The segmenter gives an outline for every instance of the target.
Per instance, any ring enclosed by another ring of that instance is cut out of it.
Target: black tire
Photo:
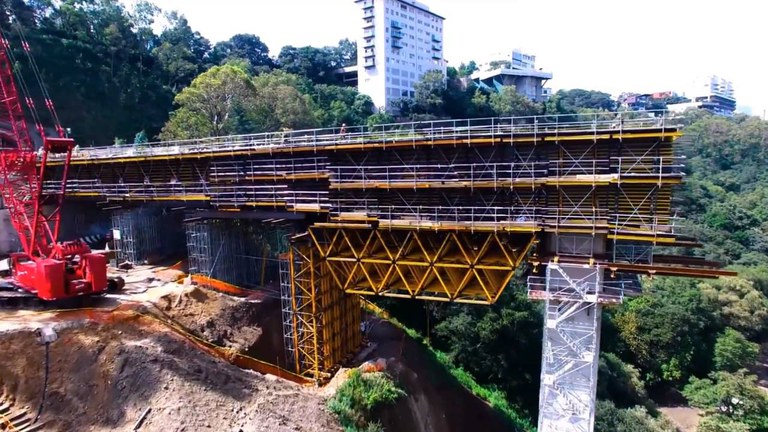
[[[113,293],[121,291],[124,288],[125,284],[124,279],[121,277],[117,277],[113,278],[109,278],[108,281],[107,291]]]

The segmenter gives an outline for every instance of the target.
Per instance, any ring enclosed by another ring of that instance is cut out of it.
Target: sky
[[[444,18],[444,54],[450,65],[455,66],[473,59],[479,62],[496,53],[518,48],[537,57],[537,66],[553,73],[553,79],[546,85],[555,89],[581,88],[604,91],[616,95],[624,91],[644,92],[667,91],[686,92],[697,78],[715,74],[733,82],[740,110],[762,117],[768,108],[768,56],[764,55],[768,42],[768,7],[755,0],[651,0],[629,1],[603,0],[550,0],[546,2],[514,0],[420,0]],[[213,42],[225,40],[237,33],[252,33],[260,36],[275,57],[283,46],[334,45],[342,38],[357,39],[362,31],[362,11],[353,0],[153,0],[162,10],[177,10],[186,16],[191,26]]]

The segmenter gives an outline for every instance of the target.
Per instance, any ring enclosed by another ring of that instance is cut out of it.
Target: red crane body
[[[57,137],[48,137],[40,122],[35,125],[42,138],[39,164],[34,142],[27,125],[21,100],[15,84],[11,50],[7,39],[3,38],[0,53],[0,121],[9,123],[11,130],[0,135],[3,144],[0,150],[0,194],[20,239],[23,251],[10,256],[10,266],[14,285],[45,300],[59,300],[83,295],[103,293],[108,288],[106,256],[92,253],[87,245],[81,241],[58,243],[62,207],[66,189],[67,174],[75,141],[67,137],[56,117],[52,101],[46,97],[46,105],[56,120]],[[60,181],[60,188],[54,193],[43,193],[43,183],[47,174],[49,154],[64,154],[64,164]],[[34,103],[28,96],[24,101],[30,109],[34,111]],[[22,46],[28,51],[28,46],[25,41]]]

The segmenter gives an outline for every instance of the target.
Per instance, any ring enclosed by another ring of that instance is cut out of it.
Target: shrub
[[[340,385],[335,394],[328,402],[328,409],[336,415],[346,432],[374,432],[381,431],[382,427],[379,423],[371,421],[370,417],[373,409],[380,405],[395,403],[397,399],[405,394],[386,373],[380,372],[362,374],[358,369],[354,369],[349,372],[348,379]]]

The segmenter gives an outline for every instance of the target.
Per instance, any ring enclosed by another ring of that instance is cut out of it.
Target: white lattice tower
[[[544,329],[538,432],[592,432],[594,425],[597,374],[599,354],[601,307],[598,300],[602,282],[602,269],[594,266],[557,264],[551,261],[546,268],[546,309]]]

